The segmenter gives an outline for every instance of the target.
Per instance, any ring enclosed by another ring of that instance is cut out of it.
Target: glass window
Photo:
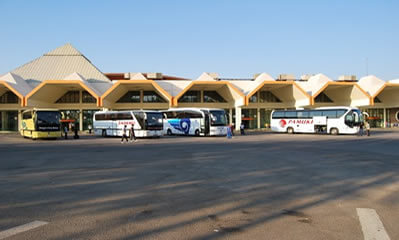
[[[82,94],[82,102],[85,103],[96,103],[96,98],[93,97],[89,92],[85,91],[83,91]]]
[[[283,102],[280,99],[275,96],[272,92],[268,91],[261,91],[260,94],[259,100],[261,103],[266,102]]]
[[[142,129],[144,129],[145,123],[144,124],[145,120],[145,116],[144,112],[134,112],[134,115],[137,120],[138,123]]]
[[[316,110],[313,110],[309,111],[309,117],[311,118],[315,116],[322,116],[322,111]]]
[[[267,109],[260,109],[260,127],[263,128],[269,128],[270,126],[270,122],[271,110]]]
[[[203,102],[226,102],[226,100],[216,91],[204,91],[204,97]]]
[[[211,126],[226,126],[227,124],[227,118],[225,112],[226,111],[216,111],[212,110],[210,111],[211,115]]]
[[[275,111],[277,112],[274,112],[272,118],[279,119],[280,118],[284,118],[284,112],[279,111]]]
[[[165,112],[167,118],[170,119],[176,118],[176,112],[172,111],[167,111],[169,112]]]
[[[140,91],[128,91],[127,93],[120,98],[117,102],[118,103],[139,103],[140,101]]]
[[[23,113],[23,119],[31,119],[32,117],[32,112],[30,111],[26,111],[28,112]]]
[[[166,102],[165,99],[164,99],[160,96],[154,91],[144,91],[143,94],[143,102],[148,103],[157,103]]]
[[[79,91],[68,91],[60,98],[55,102],[58,103],[78,103],[80,102],[79,97],[80,99],[80,95]]]
[[[343,116],[343,115],[348,111],[344,109],[341,109],[337,110],[337,118],[339,118]]]
[[[161,130],[163,127],[162,117],[162,113],[156,112],[147,112],[146,115],[146,129],[149,130],[153,129],[154,130]]]
[[[297,112],[295,111],[289,111],[285,112],[285,118],[297,118]]]
[[[88,130],[89,128],[88,126],[90,125],[93,130],[93,119],[94,113],[98,111],[99,110],[83,110],[83,130]],[[97,121],[97,116],[96,119]]]
[[[308,118],[309,116],[309,111],[298,111],[297,114],[298,118]]]
[[[60,130],[60,113],[57,111],[37,111],[36,114],[37,119],[36,120],[37,130],[45,130],[43,131],[52,130]]]
[[[133,119],[133,117],[130,112],[118,112],[120,113],[116,113],[116,119],[112,119],[115,120],[129,120]]]
[[[185,111],[185,118],[202,118],[202,114],[200,112],[192,111]]]
[[[257,94],[256,93],[250,97],[249,102],[252,103],[257,103],[258,101]]]
[[[336,118],[337,114],[337,111],[335,110],[323,110],[323,112],[322,116],[325,116],[329,118]]]
[[[188,102],[200,102],[201,97],[199,96],[201,95],[200,91],[188,91],[177,101],[179,102],[183,102],[181,103]]]
[[[18,129],[18,111],[0,111],[0,131],[17,131]]]
[[[333,101],[323,92],[321,93],[315,98],[315,102],[320,103],[332,103]]]
[[[2,95],[0,97],[0,104],[17,104],[18,102],[18,98],[13,92],[9,91],[6,92]]]

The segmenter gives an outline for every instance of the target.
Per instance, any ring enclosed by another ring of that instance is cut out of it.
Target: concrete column
[[[241,107],[236,107],[235,110],[235,116],[236,114],[235,123],[235,128],[238,132],[240,129],[242,115],[241,117],[242,114],[241,111]]]
[[[387,117],[386,114],[386,108],[384,108],[383,111],[383,122],[384,120],[383,124],[383,128],[386,128]]]
[[[83,131],[83,111],[81,108],[79,111],[79,127],[80,131]]]
[[[257,108],[257,127],[258,129],[261,128],[260,123],[260,108]]]
[[[22,128],[21,124],[22,126],[22,110],[19,110],[18,113],[18,130],[19,132]]]
[[[231,107],[229,110],[229,124],[232,124],[233,120],[233,115],[232,117],[233,112]]]
[[[203,103],[204,99],[204,92],[202,89],[200,92],[200,99],[201,97],[200,102]]]

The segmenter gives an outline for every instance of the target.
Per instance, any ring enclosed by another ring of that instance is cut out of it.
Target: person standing
[[[133,139],[135,143],[137,140],[135,134],[134,127],[134,123],[132,123],[130,131],[130,139],[133,143]]]
[[[230,126],[232,138],[234,135],[234,124],[233,122]]]
[[[64,138],[67,139],[68,139],[67,133],[68,135],[68,129],[67,125],[64,125],[64,130],[63,128],[64,134]]]
[[[370,124],[366,121],[365,123],[366,135],[369,136],[370,136]]]
[[[240,127],[240,131],[241,135],[245,135],[245,130],[244,132],[245,127],[244,123],[241,123]]]
[[[89,134],[91,134],[92,130],[92,125],[90,123],[88,126]]]
[[[124,143],[124,139],[126,139],[127,144],[129,141],[128,137],[127,136],[127,127],[125,124],[122,130],[122,134],[121,143],[122,144]]]
[[[364,122],[361,122],[359,128],[358,136],[363,136],[364,134]]]

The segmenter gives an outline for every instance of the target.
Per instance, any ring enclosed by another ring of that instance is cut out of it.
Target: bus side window
[[[289,111],[285,112],[285,118],[297,118],[297,112],[295,111]]]
[[[297,112],[298,119],[299,118],[309,118],[309,111],[301,111]]]
[[[311,118],[315,116],[322,116],[322,111],[316,110],[311,110],[310,112],[309,110],[309,115]]]
[[[28,119],[32,118],[32,113],[30,110],[29,112],[25,112],[23,115],[23,119]]]
[[[277,119],[285,118],[284,117],[284,112],[282,112],[276,111],[278,112],[274,112],[272,118]]]
[[[176,118],[181,119],[182,119],[186,118],[186,114],[185,111],[180,111],[182,112],[177,112],[176,117]]]

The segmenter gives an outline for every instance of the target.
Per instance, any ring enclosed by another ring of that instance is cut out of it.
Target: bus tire
[[[287,130],[288,135],[289,134],[293,134],[294,133],[294,129],[292,127],[288,127]]]
[[[107,134],[105,129],[103,129],[102,132],[102,137],[107,137]]]
[[[338,129],[336,128],[331,128],[330,130],[330,134],[333,135],[338,135],[339,133]]]
[[[172,135],[172,133],[171,129],[168,129],[167,131],[167,135],[170,136]]]
[[[195,131],[195,136],[200,136],[200,132],[197,128]]]

